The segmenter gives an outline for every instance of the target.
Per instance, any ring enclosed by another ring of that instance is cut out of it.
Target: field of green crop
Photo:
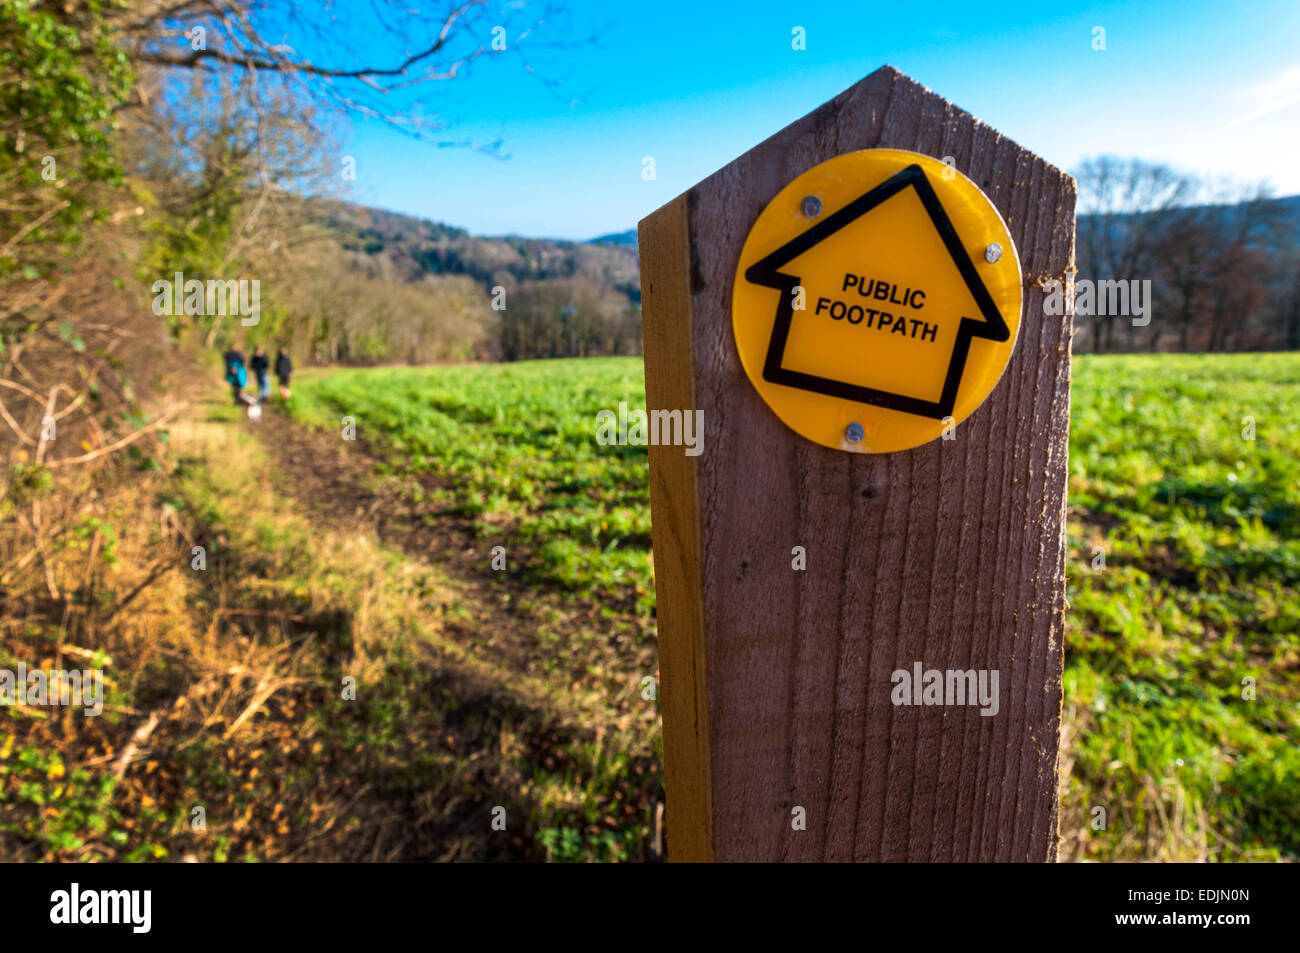
[[[1300,857],[1300,513],[1300,355],[1164,356],[1077,357],[1073,391],[1063,769],[1062,858],[1102,860],[1274,860]],[[484,366],[308,372],[294,391],[293,414],[311,425],[336,428],[344,415],[355,419],[358,437],[406,487],[486,537],[508,532],[528,585],[591,606],[649,639],[653,607],[646,449],[598,446],[594,438],[597,411],[645,405],[640,359],[589,359]]]
[[[1072,765],[1061,832],[1080,838],[1077,855],[1099,858],[1274,859],[1300,856],[1300,583],[1300,354],[1084,357],[1076,362],[1072,407],[1068,634],[1065,685]],[[1088,814],[1095,805],[1106,809],[1107,830],[1093,831]]]
[[[445,479],[445,486],[412,490],[426,495],[448,516],[472,518],[485,536],[508,530],[513,545],[527,549],[523,563],[528,580],[591,598],[618,611],[648,618],[653,611],[647,454],[644,447],[599,446],[594,439],[594,417],[600,409],[644,406],[644,387],[639,359],[590,359],[428,369],[383,369],[307,374],[295,390],[293,413],[312,423],[335,427],[344,414],[355,418],[358,438],[384,453],[387,472],[407,476],[432,472]]]

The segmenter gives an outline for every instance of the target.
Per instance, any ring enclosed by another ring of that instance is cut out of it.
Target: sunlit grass
[[[1300,852],[1300,355],[1083,356],[1074,361],[1071,454],[1062,857],[1085,859],[1293,859]],[[612,605],[632,618],[652,612],[647,460],[644,447],[604,448],[595,442],[595,414],[622,401],[644,407],[643,376],[638,358],[456,367],[352,370],[307,375],[295,393],[294,412],[301,420],[337,428],[343,416],[355,417],[359,436],[383,455],[388,471],[412,479],[412,492],[429,493],[446,512],[469,517],[483,533],[508,532],[524,548],[528,579],[537,586]],[[414,478],[438,476],[434,490],[414,489]]]

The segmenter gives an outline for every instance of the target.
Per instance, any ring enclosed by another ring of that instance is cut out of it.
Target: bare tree
[[[1282,346],[1286,335],[1277,327],[1259,327],[1260,322],[1281,321],[1280,288],[1274,288],[1279,259],[1288,242],[1286,210],[1261,186],[1244,186],[1229,182],[1214,183],[1175,172],[1163,165],[1104,157],[1086,162],[1078,172],[1081,200],[1078,239],[1081,278],[1152,281],[1159,312],[1143,334],[1145,347],[1156,350],[1168,324],[1177,331],[1179,348],[1219,351],[1245,346]],[[1123,349],[1135,350],[1138,334],[1130,321],[1112,316],[1093,316],[1092,351],[1117,350],[1116,321],[1125,327]]]
[[[1208,249],[1211,243],[1206,222],[1193,210],[1183,210],[1168,217],[1152,251],[1159,268],[1159,301],[1177,329],[1179,336],[1179,350],[1189,351],[1191,332],[1200,316],[1205,294],[1209,287]],[[1163,329],[1164,321],[1153,321],[1151,350],[1155,351]]]
[[[282,76],[313,100],[332,103],[345,112],[378,120],[420,138],[439,138],[449,125],[445,117],[427,107],[419,86],[466,77],[477,60],[512,57],[529,74],[555,87],[562,83],[559,54],[576,43],[573,26],[561,9],[514,0],[460,0],[431,4],[376,0],[342,7],[333,0],[143,0],[114,18],[117,38],[133,63],[141,67],[209,72],[222,70]],[[447,141],[440,144],[474,145],[491,150],[501,145]]]
[[[1169,212],[1194,198],[1198,183],[1167,166],[1138,160],[1105,156],[1085,161],[1076,173],[1080,195],[1077,241],[1081,277],[1092,279],[1131,280],[1152,279],[1155,266],[1154,252],[1163,237],[1162,232],[1170,220]],[[1092,351],[1114,350],[1115,344],[1115,316],[1092,316]],[[1121,318],[1127,330],[1128,345],[1132,347],[1133,325]]]
[[[1300,257],[1293,248],[1287,266],[1290,276],[1290,290],[1279,303],[1279,310],[1284,336],[1284,346],[1288,349],[1300,349]]]
[[[468,0],[430,5],[374,1],[341,7],[330,0],[149,0],[115,21],[117,38],[144,76],[138,88],[142,129],[141,172],[160,189],[168,215],[157,270],[237,270],[255,260],[259,279],[302,273],[313,261],[288,261],[290,251],[324,233],[303,200],[339,184],[339,122],[351,116],[381,121],[417,138],[496,152],[501,143],[471,143],[448,138],[449,121],[428,103],[434,86],[467,77],[478,60],[513,57],[527,74],[557,86],[554,54],[568,45],[573,32],[553,8],[509,0]],[[229,332],[213,321],[203,331],[208,346]],[[349,351],[345,337],[332,346]]]

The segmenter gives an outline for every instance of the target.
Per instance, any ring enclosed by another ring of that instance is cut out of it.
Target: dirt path
[[[468,522],[438,512],[405,482],[377,474],[378,458],[359,443],[300,426],[277,410],[267,410],[257,423],[231,415],[216,396],[199,407],[177,442],[193,465],[195,512],[211,513],[221,538],[220,564],[230,587],[196,586],[215,601],[186,600],[204,617],[219,607],[225,620],[200,641],[207,652],[219,637],[223,659],[256,644],[269,653],[266,670],[287,681],[244,726],[222,750],[229,775],[268,787],[257,803],[282,806],[279,817],[248,819],[238,850],[279,858],[403,860],[589,858],[658,856],[651,837],[660,785],[653,703],[633,707],[586,667],[601,669],[599,628],[584,628],[577,613],[562,614],[565,593],[531,592],[523,581],[490,570],[490,541],[472,538]],[[318,826],[280,825],[285,812],[313,811],[333,825],[328,836]],[[359,705],[333,689],[356,665]],[[498,807],[511,819],[505,830],[490,826]],[[303,719],[303,712],[325,708],[322,720]],[[237,687],[246,692],[261,684],[251,676]],[[262,759],[276,751],[274,770]],[[300,668],[284,671],[287,657]]]
[[[615,637],[594,606],[575,605],[527,586],[519,577],[517,559],[504,573],[491,570],[491,550],[497,541],[476,537],[469,520],[439,512],[433,504],[413,502],[408,484],[375,473],[380,460],[360,442],[343,440],[338,433],[307,429],[276,408],[266,412],[253,428],[284,478],[284,490],[326,524],[373,531],[382,544],[405,553],[409,558],[436,567],[456,597],[443,605],[442,627],[449,637],[504,666],[559,687],[579,689],[586,678],[591,648]],[[431,474],[421,482],[425,491],[438,488],[439,475]],[[611,710],[626,710],[625,697],[607,697]],[[557,641],[563,645],[557,658]]]
[[[528,685],[543,687],[547,698],[523,699],[524,684],[504,695],[497,689],[470,706],[518,727],[538,769],[558,777],[581,776],[576,754],[609,748],[618,753],[607,768],[615,773],[598,784],[616,787],[602,822],[583,828],[590,837],[652,815],[661,782],[647,721],[657,723],[656,703],[641,696],[642,677],[655,674],[653,640],[628,635],[627,628],[590,605],[575,605],[561,593],[532,589],[514,572],[492,572],[490,550],[497,540],[476,537],[470,520],[440,512],[434,504],[413,502],[412,488],[399,478],[377,475],[380,459],[360,442],[342,440],[336,432],[307,429],[277,409],[265,414],[254,430],[282,476],[284,495],[296,499],[322,526],[373,532],[384,545],[433,568],[447,581],[449,593],[439,622],[443,637],[502,670],[523,675]],[[440,478],[435,472],[421,481],[424,491],[436,489]],[[523,706],[515,716],[501,710],[514,702]],[[455,686],[455,695],[466,696],[465,686]],[[641,646],[629,654],[629,638]]]

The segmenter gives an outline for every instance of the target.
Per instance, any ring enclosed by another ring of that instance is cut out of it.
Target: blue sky
[[[551,89],[521,69],[514,57],[478,62],[468,78],[420,86],[423,110],[455,120],[447,139],[504,142],[505,161],[469,149],[435,148],[368,121],[354,121],[346,151],[357,159],[351,200],[462,226],[475,233],[585,239],[626,228],[703,177],[887,62],[1057,165],[1070,170],[1083,158],[1107,153],[1165,161],[1187,171],[1249,182],[1268,181],[1278,195],[1300,193],[1300,2],[1182,2],[1070,4],[1005,0],[988,4],[956,3],[692,2],[568,3],[580,21],[600,28],[597,42],[568,51],[548,71],[564,81]],[[791,49],[793,27],[806,31],[806,50]],[[1106,50],[1093,50],[1093,28],[1104,27]],[[644,156],[654,156],[656,179],[642,178]]]

